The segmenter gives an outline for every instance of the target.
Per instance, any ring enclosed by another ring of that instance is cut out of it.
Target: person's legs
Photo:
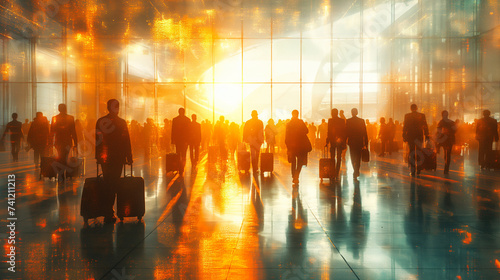
[[[296,172],[297,166],[298,161],[296,155],[292,155],[294,154],[290,155],[291,171],[292,175],[293,183],[297,183],[298,179],[297,181],[298,176],[296,176]]]
[[[410,141],[411,142],[408,142],[409,151],[408,152],[408,162],[410,166],[412,176],[414,176],[416,171],[417,161],[418,154],[416,150],[416,146],[415,143]]]
[[[113,209],[115,201],[116,191],[119,186],[119,180],[122,172],[123,164],[119,163],[105,163],[100,166],[102,166],[103,178],[104,182],[103,186],[103,195],[104,193],[103,203],[105,219],[105,222],[114,222],[114,209]]]
[[[191,162],[193,166],[195,165],[194,161],[195,161],[194,149],[194,145],[190,144],[189,145],[189,153]]]
[[[448,174],[449,170],[450,162],[451,164],[451,159],[452,145],[448,145],[450,146],[443,146],[444,155],[445,163],[444,173],[447,174]]]
[[[18,156],[20,148],[20,141],[12,141],[11,144],[11,152],[14,161],[18,161]]]
[[[381,151],[380,155],[382,156],[385,155],[387,141],[382,139],[381,142]]]
[[[335,176],[338,177],[340,173],[341,163],[342,165],[342,156],[343,150],[341,146],[339,145],[338,145],[336,150],[337,156],[336,154],[336,159]]]
[[[337,178],[336,177],[336,160],[338,161],[338,157],[336,158],[336,151],[338,150],[336,146],[333,144],[331,144],[330,149],[330,155],[331,159],[330,164],[331,179]]]
[[[354,170],[353,177],[359,177],[360,173],[361,155],[361,148],[354,147],[350,147],[350,154],[353,167]]]
[[[493,141],[485,141],[484,150],[484,163],[487,168],[491,168],[493,155],[492,153],[493,153],[492,147],[493,145]]]
[[[200,146],[199,144],[195,144],[194,147],[194,156],[195,164],[197,164],[199,160],[199,152]]]
[[[478,159],[478,163],[482,169],[483,168],[485,167],[485,141],[479,141]]]
[[[186,162],[187,151],[188,145],[184,143],[180,144],[177,144],[176,147],[176,151],[180,158],[180,165],[179,172],[181,175],[183,174]]]
[[[38,168],[39,166],[39,164],[40,158],[43,153],[43,151],[42,151],[38,148],[34,148],[34,160],[35,168]]]

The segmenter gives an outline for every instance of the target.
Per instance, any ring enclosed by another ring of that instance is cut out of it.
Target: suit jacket
[[[66,114],[60,114],[53,117],[51,126],[50,135],[50,143],[55,136],[55,146],[62,147],[67,146],[65,147],[77,146],[78,142],[75,125],[74,117]]]
[[[99,119],[96,123],[96,142],[95,157],[100,162],[122,164],[128,159],[132,162],[132,155],[130,137],[127,125],[125,120],[116,115],[109,114]]]
[[[352,148],[356,148],[360,149],[364,146],[368,146],[368,136],[366,127],[365,122],[363,119],[357,117],[353,117],[346,120],[346,131],[347,141],[348,145]]]
[[[427,124],[425,115],[422,113],[416,112],[412,112],[405,115],[404,121],[403,132],[403,140],[406,142],[413,143],[416,139],[423,143],[424,137],[428,138],[429,134],[428,126]]]
[[[243,141],[249,143],[252,147],[256,148],[260,148],[260,147],[264,141],[264,133],[263,135],[264,128],[263,123],[261,120],[252,118],[245,123],[243,133]]]
[[[180,116],[175,117],[172,122],[172,126],[171,143],[177,145],[188,144],[190,140],[190,134],[191,120],[187,117],[183,115],[178,115]]]
[[[196,122],[191,122],[190,128],[191,130],[190,134],[191,134],[190,144],[193,145],[200,145],[201,141],[201,127],[200,123]]]
[[[286,146],[289,154],[306,154],[310,151],[311,145],[307,136],[308,132],[308,129],[304,122],[300,119],[293,119],[293,117],[286,126],[285,141]]]
[[[30,127],[27,138],[28,143],[35,149],[41,149],[46,147],[48,143],[49,135],[49,123],[46,117],[41,117],[43,118],[36,117],[38,118],[35,118],[31,126]]]
[[[331,143],[335,143],[344,145],[345,144],[346,136],[346,124],[345,120],[338,117],[333,117],[328,120],[328,125],[327,140],[326,144]]]
[[[498,141],[499,137],[497,127],[497,121],[494,119],[490,117],[485,117],[477,121],[478,122],[476,128],[476,140],[481,141]]]

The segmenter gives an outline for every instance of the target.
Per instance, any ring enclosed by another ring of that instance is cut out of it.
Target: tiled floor
[[[5,279],[328,279],[500,279],[500,173],[493,171],[479,171],[474,165],[474,155],[463,159],[456,155],[449,177],[443,177],[441,168],[436,172],[423,172],[419,178],[411,179],[399,153],[382,159],[373,156],[371,164],[363,164],[361,181],[353,182],[349,162],[340,182],[332,185],[317,178],[319,152],[312,152],[309,166],[302,171],[299,188],[292,187],[288,163],[283,156],[275,156],[275,170],[271,178],[237,173],[234,160],[208,167],[205,156],[194,172],[187,172],[184,179],[163,174],[163,157],[146,163],[141,157],[136,159],[134,174],[146,178],[146,214],[142,224],[131,218],[114,225],[104,225],[101,220],[93,221],[86,228],[79,214],[83,177],[60,184],[54,181],[38,181],[35,167],[24,153],[19,163],[10,163],[8,153],[0,153],[0,175],[2,186],[0,193],[0,216],[5,226],[7,217],[7,174],[16,174],[17,191],[16,210],[17,221],[16,273],[8,272],[6,262],[8,229],[3,225],[0,234],[4,246],[0,274]],[[95,164],[89,159],[86,165],[86,176],[94,176]]]

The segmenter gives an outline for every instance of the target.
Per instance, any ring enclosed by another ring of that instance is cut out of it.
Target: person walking
[[[37,112],[36,117],[32,123],[28,132],[27,141],[30,146],[34,151],[34,162],[36,167],[38,169],[41,157],[46,156],[49,137],[49,124],[48,119],[44,116],[42,112]]]
[[[287,148],[288,161],[291,163],[291,172],[293,180],[293,184],[298,185],[299,181],[299,176],[303,165],[307,165],[307,154],[312,150],[312,146],[310,141],[308,137],[308,129],[303,120],[298,118],[299,113],[298,110],[293,110],[291,119],[286,126],[285,139],[285,144]]]
[[[190,133],[191,120],[185,116],[185,109],[181,107],[178,111],[179,115],[172,120],[172,125],[171,142],[175,145],[176,149],[176,153],[180,156],[180,165],[179,172],[180,176],[183,176],[184,169],[186,161],[186,155],[190,138],[191,138]]]
[[[491,112],[488,110],[483,110],[483,118],[477,121],[476,132],[476,139],[479,143],[479,153],[478,162],[481,168],[481,169],[490,168],[493,141],[498,142],[499,140],[499,136],[497,128],[497,121],[490,117]]]
[[[57,160],[63,167],[67,167],[67,160],[72,148],[76,148],[78,145],[78,140],[76,132],[75,122],[73,116],[67,114],[67,108],[65,104],[59,104],[58,109],[60,113],[52,118],[52,122],[50,131],[49,144],[52,144],[53,139],[55,138],[54,145],[57,151]],[[61,170],[58,175],[60,180],[64,179],[61,172],[63,172],[66,170]],[[78,150],[75,151],[78,153]]]
[[[361,150],[368,147],[368,136],[366,127],[365,122],[362,118],[357,117],[358,113],[357,107],[351,110],[352,117],[346,120],[346,135],[347,143],[349,146],[350,156],[352,164],[354,170],[353,177],[356,181],[360,175],[361,155]]]
[[[190,158],[192,165],[192,166],[196,166],[199,160],[199,151],[201,143],[201,127],[200,123],[197,122],[197,115],[193,113],[191,117],[190,136],[189,146],[190,150]]]
[[[403,131],[403,141],[408,143],[409,151],[409,159],[408,159],[411,169],[411,176],[415,176],[416,174],[420,174],[421,170],[417,163],[417,156],[423,147],[424,138],[428,141],[429,135],[429,131],[425,115],[422,113],[417,112],[418,109],[416,104],[410,105],[411,113],[406,114],[404,118]]]
[[[1,142],[3,142],[6,134],[8,133],[10,136],[11,149],[11,153],[13,157],[13,161],[16,162],[18,161],[18,155],[20,150],[21,142],[22,138],[23,140],[22,123],[18,121],[17,122],[18,114],[14,113],[10,116],[12,116],[12,121],[7,124],[6,129],[5,129],[1,139]]]
[[[438,148],[443,146],[445,165],[444,174],[448,174],[451,161],[452,148],[455,143],[455,134],[457,130],[456,126],[454,121],[450,120],[448,117],[449,114],[447,110],[443,110],[442,113],[442,120],[440,120],[437,126],[437,135],[436,140]]]
[[[250,148],[251,156],[252,168],[254,173],[258,173],[258,169],[260,149],[264,141],[264,135],[263,133],[264,129],[263,122],[258,118],[258,114],[256,110],[253,110],[251,113],[252,118],[245,123],[243,131],[243,141],[249,144]]]
[[[105,210],[105,223],[114,223],[116,220],[113,207],[115,203],[115,198],[122,170],[124,164],[132,164],[133,162],[130,137],[126,121],[118,116],[119,110],[119,102],[115,99],[110,99],[107,103],[107,109],[109,113],[105,116],[100,118],[96,123],[95,133],[96,141],[95,157],[98,164],[102,165],[103,178],[105,183],[102,187],[106,189],[103,192],[105,196],[103,200],[103,206]]]
[[[391,153],[391,151],[392,147],[390,146],[391,134],[390,128],[388,124],[386,124],[386,121],[384,117],[380,117],[380,126],[379,130],[378,139],[380,140],[381,150],[379,156],[383,157],[388,149],[389,153]]]
[[[341,166],[342,158],[342,153],[346,146],[346,125],[345,120],[338,116],[338,109],[334,108],[331,112],[332,117],[328,121],[327,136],[325,145],[330,144],[331,162],[331,179],[335,180],[338,178]]]

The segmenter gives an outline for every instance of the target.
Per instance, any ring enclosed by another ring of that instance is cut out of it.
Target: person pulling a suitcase
[[[48,119],[44,116],[42,112],[37,112],[36,117],[33,122],[28,132],[27,141],[29,145],[33,148],[34,152],[34,161],[36,168],[38,168],[41,157],[46,156],[49,136],[49,124]]]
[[[54,145],[57,151],[57,160],[63,168],[62,169],[66,168],[67,166],[68,157],[73,147],[78,147],[78,142],[74,118],[73,116],[67,114],[67,109],[66,104],[59,104],[58,109],[60,113],[52,118],[52,122],[50,132],[49,144],[52,144],[55,137]],[[63,180],[64,178],[63,174],[64,170],[59,170],[58,172],[59,180]]]
[[[310,151],[312,151],[312,146],[310,141],[308,137],[308,129],[303,120],[298,118],[299,114],[298,110],[293,110],[291,119],[286,126],[285,141],[287,149],[288,160],[291,164],[292,181],[294,185],[298,185],[300,173],[303,165],[307,165],[307,156]]]
[[[13,161],[16,162],[18,161],[18,156],[22,138],[23,140],[22,123],[18,121],[17,122],[18,114],[13,112],[12,117],[12,121],[8,123],[4,132],[1,139],[1,142],[3,142],[6,134],[9,133],[10,135],[11,149],[11,153],[13,157]]]
[[[437,135],[436,140],[438,148],[443,147],[445,163],[444,174],[448,174],[451,161],[451,155],[453,146],[455,143],[455,134],[457,129],[454,121],[450,120],[448,117],[449,112],[445,109],[442,113],[442,120],[438,122],[437,131]]]
[[[421,170],[421,166],[417,166],[418,156],[421,152],[423,148],[423,144],[424,138],[429,140],[429,131],[425,115],[422,113],[417,112],[417,104],[412,104],[410,108],[411,109],[411,113],[406,114],[404,118],[403,135],[403,141],[408,143],[409,151],[409,162],[411,169],[411,176],[415,177],[416,173],[420,174]]]
[[[258,119],[258,114],[256,110],[253,110],[251,114],[252,118],[245,123],[243,133],[243,141],[249,144],[250,148],[251,156],[252,168],[254,173],[258,173],[258,168],[260,149],[264,141],[264,135],[263,133],[264,129],[263,122]]]
[[[179,115],[172,120],[171,143],[175,145],[176,149],[176,153],[179,155],[180,161],[180,165],[179,172],[180,176],[183,176],[184,169],[186,162],[186,156],[189,142],[191,138],[190,131],[191,124],[191,120],[185,115],[185,109],[181,107],[178,111]]]
[[[103,177],[105,184],[102,186],[106,189],[103,192],[105,196],[103,200],[105,216],[105,223],[114,223],[116,220],[113,207],[115,203],[115,197],[124,164],[132,164],[133,162],[130,137],[126,121],[118,116],[119,110],[119,102],[115,99],[110,99],[107,103],[108,114],[97,121],[96,126],[96,145],[95,156],[98,164],[102,166]]]
[[[346,149],[346,127],[345,120],[338,116],[338,109],[334,108],[331,112],[332,117],[328,121],[328,126],[326,144],[326,148],[330,143],[331,161],[331,165],[330,169],[331,171],[330,176],[332,181],[338,178],[340,171],[341,167],[342,155],[343,150]]]

